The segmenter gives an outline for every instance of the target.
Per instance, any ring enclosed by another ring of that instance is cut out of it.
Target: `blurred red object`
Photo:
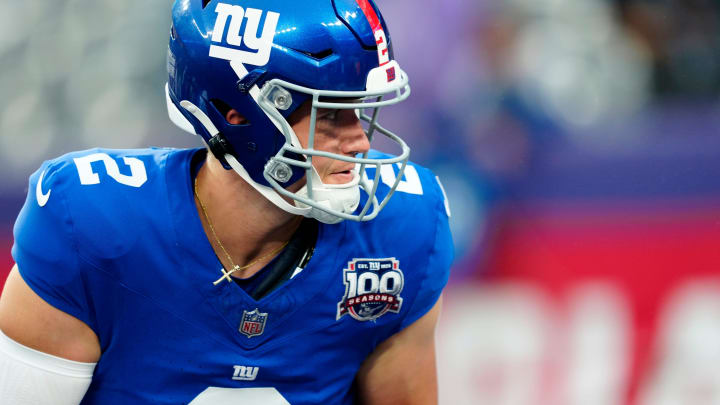
[[[14,263],[11,255],[12,239],[5,239],[0,236],[0,290],[4,284],[6,277]]]
[[[512,206],[494,237],[488,263],[478,270],[474,281],[446,294],[448,298],[440,333],[440,353],[441,386],[443,403],[470,404],[590,404],[609,405],[628,404],[647,405],[660,403],[694,405],[720,402],[720,274],[720,205],[719,201],[679,199],[675,201],[569,202],[527,202]]]

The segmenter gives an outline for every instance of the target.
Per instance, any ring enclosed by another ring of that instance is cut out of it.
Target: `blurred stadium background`
[[[404,136],[413,148],[412,159],[438,171],[449,194],[457,254],[439,332],[441,394],[442,404],[673,405],[720,404],[720,34],[720,2],[708,0],[449,0],[439,1],[377,0],[390,26],[397,58],[410,75],[413,93],[409,101],[382,113],[386,125]],[[166,118],[163,90],[170,1],[0,0],[0,272],[0,279],[11,266],[12,225],[27,192],[27,177],[42,161],[72,150],[94,147],[197,146],[200,140],[178,131]]]

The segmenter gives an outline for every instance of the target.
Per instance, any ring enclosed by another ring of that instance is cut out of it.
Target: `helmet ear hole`
[[[202,0],[202,8],[204,9],[211,0]]]
[[[210,99],[211,103],[217,110],[225,119],[229,124],[234,125],[248,125],[250,124],[249,120],[237,111],[221,100],[217,99]]]

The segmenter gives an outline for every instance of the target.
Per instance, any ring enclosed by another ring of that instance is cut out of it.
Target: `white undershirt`
[[[97,363],[85,363],[68,360],[32,349],[14,341],[0,331],[0,398],[3,405],[78,405],[81,401],[90,385],[94,369]]]

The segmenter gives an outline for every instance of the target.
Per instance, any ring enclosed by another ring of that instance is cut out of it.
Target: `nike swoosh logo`
[[[49,199],[52,190],[48,190],[47,193],[43,193],[42,190],[42,182],[45,171],[43,171],[40,175],[37,183],[36,190],[36,198],[39,206],[41,207],[45,206]]]

